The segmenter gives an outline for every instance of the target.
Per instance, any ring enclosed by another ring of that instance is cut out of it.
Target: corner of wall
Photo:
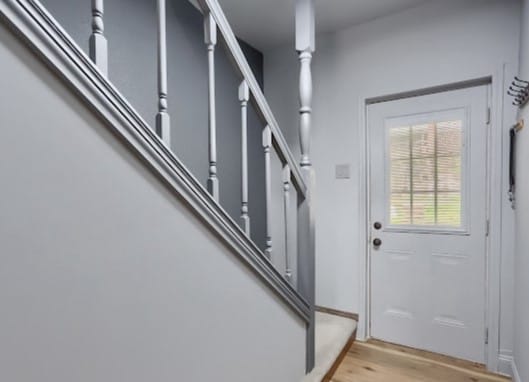
[[[522,382],[522,380],[518,372],[515,361],[513,358],[511,365],[512,372],[513,382]]]
[[[513,375],[513,360],[512,351],[502,350],[500,350],[500,353],[498,359],[498,373],[512,377]]]

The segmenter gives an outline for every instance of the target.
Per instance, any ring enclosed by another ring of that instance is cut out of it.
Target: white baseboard
[[[515,363],[514,358],[511,351],[503,351],[505,352],[500,352],[498,366],[498,373],[505,375],[512,377],[513,382],[522,382]]]
[[[498,373],[512,377],[513,377],[513,360],[512,351],[502,350],[500,350],[500,352],[498,362]]]
[[[522,382],[522,381],[518,372],[514,359],[512,361],[512,368],[513,376],[512,374],[513,380],[513,382]]]

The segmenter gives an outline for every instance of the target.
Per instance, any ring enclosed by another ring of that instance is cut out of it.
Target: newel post
[[[311,64],[313,52],[315,51],[315,29],[314,5],[313,0],[297,0],[296,7],[296,50],[298,53],[300,64],[299,82],[300,120],[300,138],[301,158],[300,163],[302,167],[311,167],[310,156],[311,120],[312,108],[312,81]]]
[[[295,19],[296,26],[295,47],[299,57],[300,66],[299,79],[299,100],[300,106],[299,133],[301,157],[300,162],[303,177],[308,189],[307,197],[298,204],[298,290],[309,302],[311,309],[310,321],[307,327],[307,357],[306,361],[307,373],[313,369],[315,360],[315,231],[313,205],[314,175],[311,163],[310,152],[312,107],[312,98],[313,92],[311,66],[312,56],[315,50],[315,25],[314,0],[296,0]]]
[[[92,23],[91,21],[92,32],[89,39],[89,56],[95,64],[106,77],[108,74],[108,44],[104,34],[104,4],[103,0],[92,0],[91,4],[92,12]]]

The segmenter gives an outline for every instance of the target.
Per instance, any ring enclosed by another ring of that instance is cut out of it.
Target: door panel
[[[487,121],[488,96],[489,86],[476,87],[375,104],[368,106],[370,153],[371,286],[371,335],[378,339],[483,363],[485,354],[485,273]],[[373,227],[375,221],[383,225],[379,231]],[[378,247],[374,245],[375,237],[382,242]]]

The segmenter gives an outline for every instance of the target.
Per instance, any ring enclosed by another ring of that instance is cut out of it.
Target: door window
[[[464,196],[463,172],[464,146],[464,110],[457,113],[432,113],[387,121],[388,155],[387,176],[389,180],[388,211],[390,226],[434,227],[460,229],[464,228],[464,212],[463,208]]]

